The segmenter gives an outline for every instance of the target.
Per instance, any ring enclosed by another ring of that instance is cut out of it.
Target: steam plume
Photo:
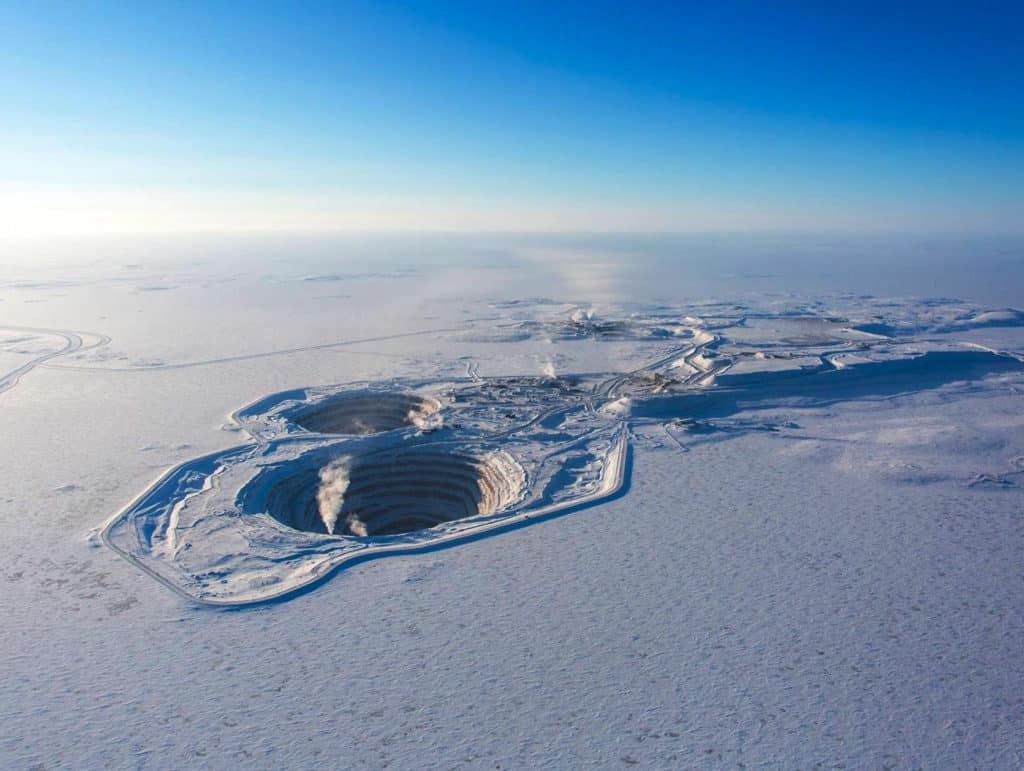
[[[346,525],[348,530],[354,535],[362,537],[367,537],[368,533],[367,526],[359,517],[356,513],[349,513],[346,518]]]
[[[320,516],[328,532],[333,535],[342,506],[345,493],[349,485],[348,466],[349,458],[344,457],[336,459],[319,470],[320,484],[316,496]]]

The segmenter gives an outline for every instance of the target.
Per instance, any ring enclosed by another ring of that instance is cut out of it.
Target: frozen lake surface
[[[473,767],[1018,767],[1024,763],[1024,520],[1024,280],[1020,245],[1006,242],[744,238],[435,238],[162,239],[4,248],[0,272],[0,576],[2,767]]]

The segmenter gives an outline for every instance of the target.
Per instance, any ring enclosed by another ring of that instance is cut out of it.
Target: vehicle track
[[[266,358],[342,347],[365,343],[380,342],[426,335],[460,331],[462,327],[449,327],[417,331],[331,342],[313,345],[248,354],[185,362],[136,367],[112,367],[81,365],[45,365],[50,368],[79,371],[137,373],[182,369]]]
[[[37,367],[43,366],[50,360],[76,352],[94,349],[108,344],[112,338],[105,335],[67,330],[4,325],[0,328],[14,331],[53,335],[64,338],[66,343],[63,348],[40,355],[0,377],[0,394],[10,390],[16,386],[24,376]],[[82,335],[96,337],[96,343],[84,344]]]

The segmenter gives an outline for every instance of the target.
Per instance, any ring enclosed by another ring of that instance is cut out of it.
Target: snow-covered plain
[[[465,238],[267,239],[251,241],[169,240],[64,246],[35,261],[9,246],[0,265],[0,612],[0,767],[693,767],[1017,767],[1024,763],[1024,315],[1024,280],[1012,248],[925,244]],[[402,522],[438,522],[435,528],[403,532]]]

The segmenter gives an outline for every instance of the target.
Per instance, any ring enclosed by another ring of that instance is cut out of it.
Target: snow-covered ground
[[[7,767],[692,767],[1017,767],[1024,764],[1024,315],[1024,280],[1004,249],[958,261],[934,244],[919,252],[886,245],[735,244],[435,238],[130,243],[70,248],[37,262],[8,250],[0,266],[0,717],[0,766]]]

